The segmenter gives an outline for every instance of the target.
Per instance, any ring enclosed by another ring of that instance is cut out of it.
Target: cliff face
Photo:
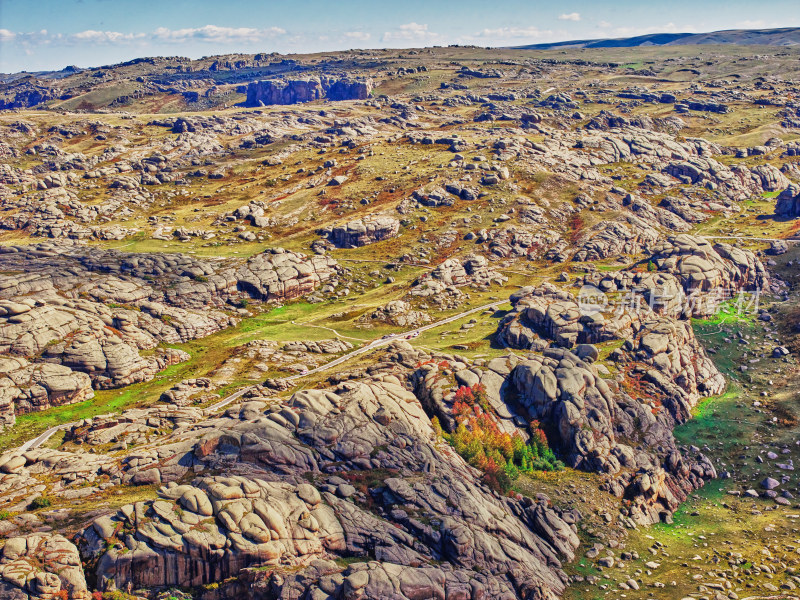
[[[258,106],[292,104],[312,101],[326,97],[331,100],[367,99],[372,89],[372,81],[368,79],[363,81],[344,79],[310,78],[311,79],[282,81],[276,80],[264,80],[251,82],[247,88],[247,95],[246,106]]]
[[[252,82],[248,84],[246,106],[254,106],[284,104],[291,104],[311,101],[324,97],[324,92],[321,83],[317,78],[309,80],[295,80],[286,82],[270,80]]]
[[[327,91],[327,99],[334,100],[364,99],[368,98],[373,86],[371,80],[361,81],[356,81],[345,79],[341,79],[332,83]]]

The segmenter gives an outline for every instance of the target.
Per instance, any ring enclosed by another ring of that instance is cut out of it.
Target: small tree
[[[437,439],[443,437],[443,429],[441,425],[440,421],[437,416],[434,416],[431,421],[432,428]]]
[[[488,412],[492,409],[491,408],[488,397],[488,393],[484,385],[480,383],[477,383],[471,387],[472,394],[476,403],[485,411]]]

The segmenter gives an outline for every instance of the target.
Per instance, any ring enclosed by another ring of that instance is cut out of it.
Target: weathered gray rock
[[[184,380],[161,394],[160,401],[182,407],[188,405],[194,401],[201,403],[213,397],[219,397],[210,393],[215,387],[211,379],[206,377],[197,378]]]
[[[674,274],[679,278],[687,294],[695,292],[753,290],[765,289],[768,281],[766,270],[758,258],[750,251],[722,243],[713,245],[707,240],[684,234],[670,238],[655,248],[652,261],[660,271]]]
[[[200,478],[190,485],[170,484],[160,489],[161,500],[123,507],[115,516],[99,518],[82,533],[82,551],[99,557],[97,570],[98,584],[103,588],[110,581],[122,588],[130,581],[136,587],[191,586],[200,585],[235,575],[244,567],[277,563],[291,556],[302,562],[322,556],[323,552],[343,549],[345,541],[342,529],[330,507],[321,503],[319,495],[304,493],[304,484],[297,486],[236,477]],[[115,532],[126,527],[136,532],[122,543]]]
[[[80,547],[84,556],[97,562],[98,587],[144,586],[197,585],[234,577],[231,590],[253,583],[256,574],[250,566],[293,563],[299,576],[282,580],[278,588],[311,591],[321,584],[302,578],[320,567],[319,558],[373,553],[376,560],[363,575],[350,575],[363,569],[354,565],[341,579],[344,588],[365,589],[378,598],[380,586],[395,583],[408,599],[440,588],[451,573],[482,571],[475,585],[503,592],[509,599],[527,591],[552,599],[565,588],[558,557],[570,558],[579,542],[574,530],[550,507],[494,496],[479,483],[478,474],[457,455],[435,449],[430,421],[417,399],[393,375],[380,375],[357,382],[348,382],[333,389],[298,391],[285,406],[260,418],[235,410],[199,428],[189,461],[209,466],[225,464],[235,472],[240,466],[248,476],[201,477],[188,484],[169,483],[159,490],[162,499],[124,507],[115,515],[99,518],[81,534]],[[317,490],[327,478],[321,473],[334,467],[354,485],[340,483],[330,492]],[[364,510],[362,486],[377,468],[392,475],[370,483],[367,492],[377,503],[370,511]],[[420,513],[440,523],[436,528],[408,515]],[[389,350],[399,356],[414,351],[400,343]],[[401,472],[413,464],[413,478]],[[432,560],[447,562],[447,569],[433,564]],[[192,430],[183,430],[178,437],[185,440]],[[299,474],[312,483],[296,483]],[[457,575],[451,585],[463,580]]]
[[[705,157],[693,157],[685,161],[671,162],[662,170],[683,183],[698,184],[719,192],[732,200],[741,201],[760,194],[766,191],[775,191],[786,188],[790,182],[779,170],[770,165],[760,165],[750,169],[742,165],[737,165],[730,168],[707,156]]]
[[[287,352],[307,352],[319,354],[337,354],[353,348],[351,343],[342,339],[330,339],[326,340],[315,340],[290,342],[284,345],[281,349]]]
[[[0,594],[5,598],[35,599],[54,598],[63,589],[69,598],[77,600],[89,600],[90,596],[86,583],[77,548],[63,536],[56,534],[33,534],[25,537],[14,537],[6,540],[0,559]],[[13,595],[23,591],[23,595]]]
[[[775,214],[779,216],[792,218],[800,216],[800,187],[796,184],[790,184],[778,195],[775,208]]]
[[[454,259],[448,259],[440,264],[436,268],[420,277],[412,289],[411,294],[415,296],[427,297],[439,294],[449,286],[456,286],[473,285],[489,287],[493,282],[501,284],[509,279],[491,268],[487,259],[479,255],[469,255],[462,260]]]
[[[399,233],[400,224],[398,220],[388,216],[375,216],[348,222],[348,223],[334,227],[328,233],[329,240],[338,247],[345,248],[356,248],[395,237]]]
[[[404,328],[415,328],[431,322],[432,318],[428,313],[418,310],[414,310],[410,303],[400,300],[394,300],[359,319],[361,322],[368,323],[376,322],[389,324]]]
[[[56,406],[84,401],[94,397],[90,377],[85,373],[74,371],[66,366],[48,363],[31,363],[20,357],[0,357],[0,420],[7,426],[14,424],[16,415],[47,409]]]
[[[515,366],[511,377],[521,403],[528,413],[525,420],[538,419],[557,432],[555,439],[563,456],[573,467],[617,475],[609,491],[636,499],[628,515],[638,522],[653,523],[674,510],[687,494],[716,473],[704,457],[693,461],[697,468],[686,468],[671,433],[674,424],[686,421],[701,397],[722,393],[726,383],[697,341],[688,322],[679,320],[683,309],[669,310],[669,304],[652,309],[643,303],[633,311],[612,311],[611,307],[594,304],[578,304],[571,295],[548,283],[536,288],[524,288],[510,297],[514,308],[500,324],[497,338],[510,346],[542,351],[542,356],[532,354]],[[624,375],[620,385],[602,378],[597,366],[560,347],[582,349],[584,355],[597,357],[585,344],[615,340],[628,340],[610,356]],[[636,454],[624,440],[641,439],[643,443]],[[642,281],[652,281],[661,274],[642,274]],[[637,467],[639,475],[631,476],[626,468]]]
[[[309,257],[277,248],[254,256],[245,261],[226,261],[214,264],[178,255],[134,255],[74,246],[40,244],[26,247],[3,246],[0,252],[0,352],[8,356],[0,360],[0,421],[5,425],[14,423],[14,415],[92,398],[92,388],[118,387],[152,379],[163,368],[190,358],[184,351],[156,346],[204,337],[236,323],[236,319],[214,308],[249,297],[258,300],[292,299],[311,292],[334,273],[336,262],[323,256]],[[32,364],[23,357],[38,357]],[[141,350],[155,351],[144,357]]]
[[[633,215],[626,215],[623,222],[615,221],[603,221],[586,233],[579,242],[579,247],[572,259],[576,261],[590,261],[599,260],[620,254],[638,254],[647,250],[659,239],[659,233],[649,221]]]
[[[331,100],[351,100],[358,99],[362,100],[368,98],[372,88],[372,81],[368,79],[362,81],[343,79],[334,79],[325,77],[286,81],[272,80],[264,80],[248,83],[246,106],[254,107],[258,106],[302,103],[320,99],[326,97]]]

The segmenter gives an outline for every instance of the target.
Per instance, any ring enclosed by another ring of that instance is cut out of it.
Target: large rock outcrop
[[[91,384],[91,378],[86,373],[74,371],[67,366],[48,363],[30,363],[22,357],[8,357],[0,356],[0,424],[7,426],[14,424],[16,415],[42,410],[57,406],[79,402],[93,398],[94,394]]]
[[[54,598],[68,598],[72,600],[89,600],[90,597],[77,548],[63,536],[56,534],[32,534],[24,537],[13,537],[5,541],[0,558],[0,596],[9,600],[48,600]]]
[[[578,248],[572,258],[576,261],[595,261],[622,254],[638,254],[649,249],[659,239],[659,233],[652,223],[632,215],[625,215],[621,221],[604,221],[599,223],[584,234],[578,242]]]
[[[301,102],[307,102],[319,99],[325,95],[319,79],[282,81],[268,80],[252,82],[248,84],[246,106],[259,106],[281,104],[293,104]]]
[[[800,187],[796,184],[790,184],[778,195],[775,208],[775,214],[781,217],[794,218],[800,216]]]
[[[0,352],[19,357],[39,357],[39,360],[59,363],[46,367],[49,376],[71,377],[69,369],[88,374],[97,388],[115,387],[148,380],[165,367],[187,359],[186,352],[170,349],[159,349],[152,357],[142,357],[139,350],[153,349],[162,341],[178,342],[210,334],[229,324],[230,318],[220,313],[195,316],[195,321],[207,321],[209,326],[198,335],[181,338],[179,332],[191,326],[192,320],[186,317],[182,327],[170,327],[144,310],[139,311],[121,308],[110,308],[106,305],[81,299],[73,301],[51,298],[50,302],[27,300],[21,303],[0,303],[0,310],[5,310],[6,316],[0,316]],[[53,385],[63,388],[60,394],[53,388],[53,397],[68,400],[81,388],[80,381],[54,380]],[[163,307],[166,314],[186,315],[188,311]]]
[[[602,302],[606,300],[601,290],[593,290],[600,298],[582,296],[578,299],[568,292],[557,288],[551,284],[546,283],[536,287],[524,287],[510,296],[512,309],[498,325],[498,341],[508,347],[526,349],[542,350],[552,344],[560,347],[571,348],[578,344],[592,344],[625,338],[631,334],[636,324],[641,321],[642,315],[633,310],[616,314]]]
[[[344,533],[331,506],[323,503],[319,492],[308,484],[291,485],[241,477],[199,478],[189,485],[167,485],[160,490],[161,500],[125,506],[115,515],[98,519],[83,534],[84,552],[101,554],[96,571],[100,587],[105,588],[109,579],[118,587],[124,587],[131,581],[136,588],[154,588],[172,586],[195,586],[223,580],[250,566],[271,564],[306,563],[328,551],[342,550],[345,546]]]
[[[762,263],[751,251],[723,243],[714,244],[703,238],[682,234],[669,238],[654,249],[652,261],[659,271],[671,273],[678,277],[687,294],[695,292],[707,292],[718,290],[729,293],[744,290],[752,291],[765,289],[768,282],[767,273]]]
[[[657,522],[676,509],[692,490],[702,486],[707,479],[715,477],[717,472],[704,456],[685,457],[677,449],[672,434],[673,425],[688,417],[680,400],[692,398],[695,403],[700,395],[680,392],[676,399],[667,394],[672,390],[660,388],[653,395],[658,403],[632,389],[630,393],[609,384],[586,362],[567,350],[553,348],[544,351],[542,356],[532,356],[515,367],[512,378],[520,402],[527,409],[529,418],[540,420],[550,433],[550,438],[572,467],[608,473],[613,476],[609,484],[609,491],[633,501],[627,516],[635,522],[643,524]],[[646,477],[652,486],[640,486],[640,481]]]
[[[422,275],[415,283],[411,291],[412,296],[430,297],[440,295],[447,287],[458,287],[468,285],[487,287],[494,283],[501,284],[509,279],[491,267],[487,259],[479,255],[470,255],[460,260],[455,258],[447,259],[429,272]]]
[[[392,325],[406,329],[419,327],[432,321],[432,317],[426,312],[419,310],[415,310],[411,304],[402,300],[393,300],[378,308],[372,312],[362,316],[359,321],[366,324],[377,323],[383,323]]]
[[[669,302],[651,308],[647,303],[633,303],[620,312],[602,304],[595,298],[581,298],[581,304],[570,294],[546,283],[538,288],[524,288],[510,297],[514,308],[499,325],[498,339],[509,346],[539,351],[516,364],[510,376],[519,402],[526,412],[526,420],[539,419],[568,463],[576,468],[613,474],[610,491],[635,501],[628,516],[639,524],[657,521],[675,509],[691,490],[701,485],[716,472],[704,457],[683,458],[672,436],[673,425],[689,420],[692,409],[702,397],[722,393],[726,383],[695,337],[688,321],[682,319],[682,303],[676,307]],[[600,354],[594,344],[626,339],[623,345],[609,356],[620,373],[616,380],[602,378],[609,370],[592,364]],[[678,285],[673,277],[657,273],[638,274],[639,284],[665,278],[674,288]],[[657,489],[635,483],[642,474],[659,483]],[[652,293],[652,288],[631,286],[634,294]],[[630,467],[639,475],[630,476]]]
[[[790,182],[778,169],[770,165],[760,165],[750,169],[743,165],[737,165],[730,168],[710,157],[693,157],[688,160],[671,162],[662,171],[682,182],[702,185],[713,191],[717,191],[732,200],[741,201],[765,192],[781,190],[788,186]]]
[[[395,237],[399,233],[400,225],[399,220],[386,216],[376,216],[357,220],[333,227],[328,233],[328,238],[332,243],[341,248],[356,248]]]
[[[326,97],[331,100],[345,100],[364,99],[368,98],[372,89],[372,81],[368,79],[364,81],[344,79],[318,78],[282,81],[276,80],[263,80],[251,82],[247,87],[247,97],[245,105],[252,107],[270,105],[282,105],[300,103],[321,99]]]
[[[203,260],[180,254],[138,254],[78,246],[45,243],[34,246],[0,246],[0,266],[5,274],[0,279],[0,298],[59,293],[72,297],[88,296],[93,299],[121,304],[161,303],[173,308],[194,309],[218,308],[245,298],[264,301],[293,299],[312,291],[336,272],[338,265],[332,258],[321,256],[310,256],[274,247],[247,259]],[[178,323],[187,319],[167,317]]]
[[[159,490],[160,499],[122,507],[117,513],[97,519],[81,533],[79,546],[85,559],[96,566],[98,587],[198,585],[234,577],[232,590],[261,579],[250,566],[290,567],[298,576],[281,580],[279,587],[316,595],[318,587],[334,592],[315,580],[303,577],[335,557],[370,556],[372,561],[330,571],[343,589],[365,589],[359,597],[387,597],[380,591],[389,584],[410,599],[427,590],[441,590],[446,581],[464,588],[467,572],[480,572],[465,589],[473,598],[494,591],[504,598],[531,597],[553,600],[563,592],[566,578],[560,570],[560,559],[571,559],[578,542],[573,515],[562,514],[543,503],[497,496],[480,482],[479,475],[448,447],[439,445],[421,403],[393,374],[375,375],[330,389],[297,391],[286,404],[252,400],[216,419],[174,432],[175,443],[159,444],[183,449],[182,464],[226,469],[229,475],[199,477],[188,483],[168,483]],[[407,344],[393,345],[397,358],[415,353]]]

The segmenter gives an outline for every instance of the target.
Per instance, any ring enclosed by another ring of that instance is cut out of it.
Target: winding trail
[[[363,346],[320,366],[305,372],[281,378],[277,381],[291,382],[305,377],[328,370],[350,360],[355,357],[398,340],[404,340],[410,336],[415,337],[425,331],[439,327],[453,322],[475,313],[499,306],[509,301],[504,299],[470,309],[427,325],[400,333],[392,334],[371,341]],[[40,447],[56,433],[61,430],[77,425],[80,421],[76,421],[51,427],[36,437],[26,442],[19,447],[18,452],[24,452]],[[258,384],[242,388],[203,410],[207,418],[216,413],[248,392],[256,388]],[[336,333],[333,329],[321,326],[313,326],[331,330]]]
[[[78,422],[72,422],[52,427],[41,434],[37,437],[27,441],[19,447],[19,452],[25,452],[32,449],[38,448],[57,432],[62,429],[65,429],[74,425]]]
[[[703,235],[698,235],[697,237],[708,240],[721,239],[733,239],[742,240],[759,241],[772,242],[776,241],[791,242],[800,242],[800,239],[796,238],[775,238],[754,236],[720,235],[711,236]]]
[[[401,340],[411,336],[415,337],[425,331],[459,320],[464,317],[490,308],[494,308],[507,302],[509,300],[505,299],[468,310],[424,326],[401,333],[392,334],[371,342],[360,348],[356,349],[351,352],[307,372],[281,378],[280,381],[292,381],[317,373],[322,372],[347,361],[354,357],[390,343],[397,340]]]
[[[336,330],[332,328],[324,326],[309,324],[311,323],[292,323],[301,326],[316,328],[327,330],[333,333],[339,338],[359,341],[360,342],[370,342],[370,340],[349,336],[344,335],[340,333]]]

